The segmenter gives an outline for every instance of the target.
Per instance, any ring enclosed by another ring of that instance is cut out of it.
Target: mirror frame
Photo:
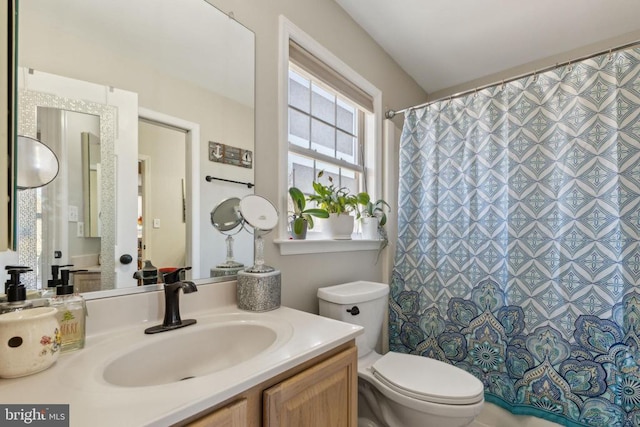
[[[17,0],[8,0],[6,5],[0,13],[0,20],[6,23],[7,30],[0,38],[2,45],[2,56],[0,60],[3,70],[0,79],[0,112],[2,116],[0,127],[0,150],[5,152],[7,156],[0,156],[0,166],[5,172],[0,180],[6,191],[6,205],[0,211],[0,251],[16,250],[17,242],[15,235],[16,230],[15,217],[17,212],[16,199],[16,185],[15,150],[17,138],[17,93]]]
[[[33,138],[37,138],[37,107],[53,108],[98,116],[100,121],[101,154],[103,158],[102,165],[104,173],[114,175],[115,171],[115,155],[114,151],[116,107],[88,101],[68,99],[52,94],[20,89],[19,94],[19,133]],[[103,206],[110,206],[110,212],[104,211],[102,218],[102,228],[104,232],[101,242],[101,281],[107,283],[115,283],[116,276],[115,269],[115,196],[115,185],[102,185],[102,194]],[[16,222],[23,221],[27,224],[35,223],[35,190],[21,190],[20,195],[16,200],[19,207],[20,217]],[[36,248],[24,239],[20,239],[23,246],[19,252],[19,264],[32,266],[37,264]],[[25,285],[29,287],[32,278],[27,275],[24,280]]]

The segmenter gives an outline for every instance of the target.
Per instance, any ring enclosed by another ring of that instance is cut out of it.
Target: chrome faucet
[[[154,326],[146,329],[144,334],[152,334],[180,328],[197,323],[195,319],[191,319],[181,320],[179,308],[179,292],[181,288],[185,294],[197,292],[197,286],[192,282],[179,280],[181,272],[190,269],[191,267],[180,268],[173,272],[164,274],[164,279],[165,311],[163,324]]]

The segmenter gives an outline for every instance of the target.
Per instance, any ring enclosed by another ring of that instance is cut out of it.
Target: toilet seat
[[[451,405],[466,405],[478,403],[483,400],[484,388],[482,382],[472,375],[461,369],[449,364],[433,359],[421,356],[390,352],[376,360],[371,367],[371,371],[376,379],[391,389],[406,396],[419,400],[428,402]]]

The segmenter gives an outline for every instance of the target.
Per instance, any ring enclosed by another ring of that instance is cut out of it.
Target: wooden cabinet
[[[190,424],[191,427],[247,427],[247,399],[242,399],[227,406],[217,410],[195,421]]]
[[[357,414],[355,402],[357,401],[357,353],[354,347],[330,358],[319,364],[298,374],[283,382],[266,390],[263,395],[264,412],[263,427],[287,427],[291,426],[322,427],[328,426],[337,427],[355,427],[357,423]]]
[[[315,427],[357,427],[357,352],[354,340],[272,378],[209,410],[179,424],[194,427],[290,427],[296,426]]]

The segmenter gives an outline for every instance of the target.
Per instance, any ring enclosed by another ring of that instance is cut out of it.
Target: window
[[[371,97],[294,42],[290,42],[290,57],[288,76],[288,186],[296,186],[309,195],[313,192],[312,184],[320,170],[324,171],[325,177],[332,177],[334,183],[338,186],[347,188],[353,193],[367,190],[365,181],[367,136],[365,123],[372,118],[373,101]]]
[[[280,164],[287,165],[278,171],[278,179],[281,184],[279,195],[281,202],[281,212],[293,211],[287,189],[294,185],[307,194],[313,194],[312,184],[320,170],[324,171],[323,183],[329,175],[335,184],[349,188],[352,192],[365,191],[375,198],[382,197],[382,92],[348,65],[284,17],[280,15],[280,57],[279,94]],[[305,240],[290,240],[288,221],[279,221],[279,237],[273,241],[279,246],[281,255],[378,250],[378,242],[355,238],[351,240],[338,240],[324,239],[313,231]]]

